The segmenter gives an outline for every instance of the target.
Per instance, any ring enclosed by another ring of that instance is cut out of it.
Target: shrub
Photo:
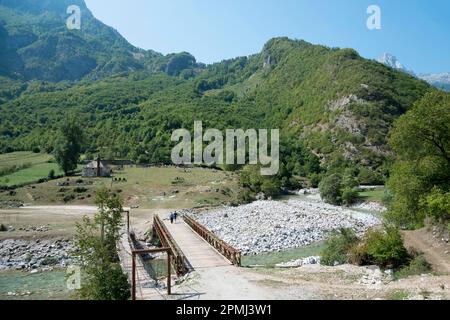
[[[450,218],[450,192],[445,193],[438,188],[433,188],[429,195],[420,202],[421,206],[424,210],[427,215],[435,219],[436,221],[441,222],[448,221]]]
[[[47,266],[55,265],[58,264],[59,261],[58,260],[56,257],[47,257],[42,260],[42,265]]]
[[[381,230],[372,230],[367,233],[364,239],[364,242],[367,250],[367,254],[372,262],[382,267],[397,268],[404,266],[409,262],[410,258],[408,252],[404,246],[402,236],[397,228],[389,226],[385,226],[385,228]]]
[[[40,153],[41,151],[39,147],[33,147],[32,152],[35,153]]]
[[[277,196],[280,192],[280,187],[277,183],[276,181],[270,180],[266,179],[268,180],[264,180],[261,186],[261,192],[263,192],[264,193],[266,197],[272,197]]]
[[[432,267],[431,265],[425,258],[422,254],[418,254],[417,256],[412,259],[408,266],[404,267],[405,268],[400,269],[396,275],[396,278],[403,278],[416,275],[427,274],[431,272],[432,271]]]
[[[64,196],[63,200],[66,204],[67,203],[71,201],[75,200],[75,196],[73,195],[66,195],[67,196]]]
[[[88,191],[88,189],[84,187],[76,187],[74,190],[74,192],[79,193],[84,193]]]
[[[255,194],[249,190],[245,189],[243,189],[238,195],[238,199],[240,203],[251,203],[255,198]]]
[[[52,180],[55,179],[55,170],[52,169],[49,171],[48,178]]]
[[[316,173],[313,173],[308,176],[312,189],[313,188],[317,188],[319,186],[321,179],[321,175]]]
[[[381,174],[377,173],[372,170],[368,168],[362,167],[359,171],[358,178],[359,182],[363,185],[376,185],[383,184],[384,182],[384,178]]]
[[[341,175],[337,174],[333,174],[324,178],[319,185],[321,196],[324,201],[331,204],[338,205],[342,204],[342,179]]]
[[[321,264],[328,266],[333,266],[337,264],[344,264],[349,262],[349,250],[353,247],[358,243],[358,238],[354,232],[354,231],[350,229],[342,228],[338,232],[334,232],[330,238],[325,242],[325,247],[321,254]]]
[[[182,177],[177,177],[170,183],[173,185],[180,185],[185,183],[187,181]]]
[[[367,246],[364,241],[358,241],[360,242],[354,244],[354,246],[350,248],[349,253],[349,259],[350,263],[356,265],[361,266],[368,265],[372,264],[371,258],[367,252]]]
[[[0,232],[4,232],[8,231],[8,229],[4,224],[0,224]]]
[[[342,201],[345,205],[349,206],[355,203],[359,197],[359,192],[357,188],[353,188],[345,187],[342,193]]]

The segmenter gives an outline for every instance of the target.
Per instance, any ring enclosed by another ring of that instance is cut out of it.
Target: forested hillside
[[[407,110],[431,88],[425,82],[376,62],[365,59],[352,49],[329,48],[286,38],[271,39],[258,54],[229,60],[207,66],[197,63],[194,57],[186,53],[165,56],[133,47],[114,30],[95,19],[81,0],[79,4],[87,21],[81,31],[65,29],[63,9],[68,2],[51,0],[32,5],[6,0],[0,0],[1,42],[8,44],[1,50],[0,83],[0,147],[2,151],[40,149],[52,152],[60,123],[66,114],[73,113],[83,124],[86,135],[85,151],[88,155],[100,152],[106,157],[130,158],[138,162],[165,163],[170,161],[171,133],[178,128],[192,129],[194,120],[204,121],[204,127],[224,128],[281,128],[285,148],[294,148],[297,143],[320,159],[323,169],[352,166],[363,172],[367,183],[383,181],[387,171],[386,164],[390,154],[387,144],[387,136],[394,121]],[[293,165],[294,174],[301,174]]]
[[[193,56],[185,53],[164,56],[151,50],[146,51],[133,46],[115,30],[96,19],[89,10],[83,0],[52,0],[42,1],[24,0],[20,1],[10,0],[0,0],[0,75],[20,80],[30,80],[37,79],[51,81],[74,81],[84,79],[97,80],[117,73],[144,70],[152,72],[162,71],[177,76],[187,68],[192,74],[198,66]],[[70,16],[65,12],[70,5],[78,5],[81,10],[81,30],[69,30],[66,26],[66,19]]]

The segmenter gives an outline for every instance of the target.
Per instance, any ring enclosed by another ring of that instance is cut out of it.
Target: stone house
[[[112,170],[105,164],[101,161],[100,157],[97,157],[97,159],[87,164],[83,170],[83,177],[110,177],[112,173]]]

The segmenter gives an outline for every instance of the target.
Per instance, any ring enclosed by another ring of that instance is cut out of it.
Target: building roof
[[[96,169],[98,168],[97,161],[93,161],[88,164],[86,166],[87,169]],[[100,168],[104,168],[105,167],[103,163],[100,160]]]

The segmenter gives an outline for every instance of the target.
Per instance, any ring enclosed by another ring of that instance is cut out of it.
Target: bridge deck
[[[185,255],[192,268],[195,270],[203,268],[212,268],[217,267],[230,266],[231,264],[228,260],[219,253],[209,244],[197,234],[180,218],[173,224],[165,217],[161,217],[168,230]]]

